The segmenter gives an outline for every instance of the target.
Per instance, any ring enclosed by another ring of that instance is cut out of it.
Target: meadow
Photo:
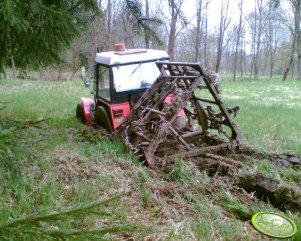
[[[257,200],[250,196],[248,202],[242,202],[230,180],[217,176],[209,176],[206,170],[198,170],[190,161],[176,160],[172,170],[165,172],[155,172],[140,164],[132,154],[127,152],[122,143],[111,141],[99,131],[82,125],[75,117],[75,108],[81,96],[90,97],[90,90],[85,88],[79,80],[70,82],[19,80],[0,80],[0,212],[0,239],[15,240],[53,239],[82,240],[90,239],[97,240],[272,240],[254,231],[249,220],[243,220],[236,215],[237,211],[248,213],[263,210],[280,211],[268,202]],[[262,81],[222,81],[222,97],[229,107],[239,105],[241,110],[235,121],[240,128],[246,143],[269,152],[291,152],[301,155],[301,81]],[[246,164],[244,170],[233,170],[238,173],[247,173],[262,172],[289,184],[301,186],[301,173],[299,169],[277,167],[265,160],[259,162],[251,160],[243,160]],[[287,213],[300,227],[301,222],[298,213]],[[300,230],[292,240],[301,240]],[[247,197],[251,194],[243,193]]]

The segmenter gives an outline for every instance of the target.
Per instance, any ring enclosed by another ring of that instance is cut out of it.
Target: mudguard
[[[94,104],[94,100],[90,98],[82,97],[81,98],[81,105],[83,109],[84,118],[86,126],[87,125],[91,125],[92,121],[92,109]]]

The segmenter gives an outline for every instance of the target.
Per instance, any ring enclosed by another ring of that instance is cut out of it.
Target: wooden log
[[[193,149],[193,150],[180,153],[174,155],[173,154],[171,158],[177,158],[175,157],[181,158],[185,158],[194,157],[207,153],[217,152],[222,150],[224,149],[226,150],[233,146],[230,144],[232,143],[224,143],[214,146],[208,146],[196,149]]]
[[[218,155],[217,155],[210,153],[205,153],[204,155],[209,158],[211,158],[218,161],[231,165],[236,165],[234,166],[242,167],[243,165],[242,163],[233,159],[228,158]]]

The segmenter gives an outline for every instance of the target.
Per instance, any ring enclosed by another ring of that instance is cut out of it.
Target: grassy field
[[[172,170],[165,172],[155,172],[141,165],[124,147],[121,143],[110,141],[98,131],[81,125],[75,118],[75,108],[80,96],[89,96],[89,90],[84,88],[80,81],[67,82],[16,80],[0,80],[0,177],[0,239],[28,240],[48,238],[53,239],[63,238],[82,240],[175,240],[272,240],[254,231],[249,220],[242,220],[235,215],[237,211],[249,213],[265,209],[280,212],[267,202],[256,200],[247,193],[238,194],[236,187],[230,185],[231,181],[219,176],[209,176],[205,169],[200,171],[188,161],[176,160]],[[286,152],[294,152],[301,155],[301,82],[260,81],[256,82],[222,82],[222,97],[229,106],[240,105],[241,111],[236,120],[247,143],[267,151]],[[234,171],[246,173],[264,172],[286,183],[301,185],[301,171],[290,168],[279,168],[266,161],[259,162],[251,161],[245,169]],[[286,213],[300,225],[301,221],[298,214]],[[243,202],[240,196],[249,197],[249,201]],[[294,240],[301,240],[300,231]],[[54,211],[59,215],[52,215]]]
[[[247,142],[260,148],[271,151],[288,152],[294,152],[301,155],[301,123],[300,119],[301,115],[301,83],[292,81],[288,82],[258,81],[260,82],[227,82],[223,84],[223,95],[224,99],[229,106],[238,105],[241,107],[241,112],[236,121],[240,127]]]

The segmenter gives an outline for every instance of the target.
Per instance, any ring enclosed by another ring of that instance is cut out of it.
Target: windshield
[[[113,67],[114,85],[117,93],[118,92],[133,90],[143,88],[147,88],[151,86],[155,80],[159,77],[160,73],[155,63],[156,62],[150,62],[146,63],[141,63],[128,65],[118,66]]]

